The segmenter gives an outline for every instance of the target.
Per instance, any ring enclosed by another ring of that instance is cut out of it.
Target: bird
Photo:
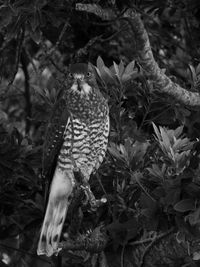
[[[105,156],[107,148],[110,124],[109,119],[109,111],[108,102],[99,89],[96,79],[96,73],[93,65],[90,63],[73,63],[69,67],[63,95],[57,102],[54,107],[48,123],[45,139],[43,153],[42,175],[47,179],[52,175],[52,180],[49,187],[48,200],[45,214],[41,229],[37,250],[37,255],[45,255],[50,258],[53,255],[58,255],[60,250],[59,245],[63,227],[73,190],[76,183],[74,173],[78,170],[85,181],[89,181],[91,174],[96,172],[101,164]]]

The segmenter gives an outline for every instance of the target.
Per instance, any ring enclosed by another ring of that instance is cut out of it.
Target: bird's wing
[[[52,114],[48,123],[46,130],[44,145],[43,150],[42,170],[42,174],[44,178],[46,178],[51,179],[56,166],[56,163],[58,155],[64,140],[64,133],[67,126],[69,124],[70,116],[69,112],[66,105],[66,102],[62,97],[55,105],[53,109]]]
[[[43,160],[43,175],[46,179],[45,190],[45,194],[46,210],[44,219],[41,230],[37,251],[38,255],[44,254],[50,256],[59,252],[59,242],[69,203],[68,198],[71,194],[73,189],[72,179],[73,181],[73,171],[66,173],[56,168],[57,159],[62,145],[64,141],[64,137],[65,131],[69,124],[70,119],[70,115],[66,106],[66,103],[64,99],[60,99],[53,109],[52,115],[49,122],[47,127],[44,145]]]

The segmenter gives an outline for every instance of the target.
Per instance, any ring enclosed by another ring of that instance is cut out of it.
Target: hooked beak
[[[83,96],[83,95],[87,96],[91,91],[92,89],[90,85],[84,80],[84,75],[79,74],[75,74],[74,77],[74,82],[71,88],[72,90],[80,92],[81,95]]]
[[[78,85],[77,89],[81,92],[82,86],[82,81],[79,79],[75,80],[77,81],[77,85]]]

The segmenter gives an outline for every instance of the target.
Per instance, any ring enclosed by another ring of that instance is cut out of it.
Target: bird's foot
[[[86,198],[84,202],[83,201],[83,205],[87,205],[89,203],[91,207],[92,210],[94,211],[99,207],[107,202],[107,199],[104,197],[103,197],[100,199],[96,199],[90,188],[89,184],[85,185],[81,185],[81,187],[85,194]]]

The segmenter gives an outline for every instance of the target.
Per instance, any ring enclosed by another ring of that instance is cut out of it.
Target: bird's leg
[[[94,195],[91,190],[89,183],[87,181],[86,183],[84,182],[81,186],[81,187],[85,194],[86,198],[86,199],[83,204],[86,205],[87,205],[88,201],[90,205],[92,210],[96,210],[97,208],[97,201]]]
[[[86,206],[89,203],[91,207],[92,210],[94,211],[100,206],[103,204],[104,204],[108,201],[104,198],[103,198],[99,200],[96,199],[92,191],[91,190],[88,177],[87,172],[81,171],[80,170],[76,171],[74,170],[75,179],[80,185],[80,187],[83,191],[86,198],[82,203]],[[86,173],[86,175],[82,174],[85,173]]]
[[[96,199],[90,187],[90,185],[88,181],[88,180],[83,178],[83,183],[82,181],[81,187],[85,194],[86,198],[85,202],[82,204],[87,205],[88,201],[91,207],[92,211],[94,211],[99,207],[107,202],[108,201],[104,198],[98,199]]]
[[[80,170],[76,169],[74,169],[74,171],[75,179],[81,189],[82,192],[84,192],[84,194],[86,198],[86,199],[82,201],[83,205],[87,205],[88,203],[89,202],[91,206],[95,205],[96,201],[96,200],[90,188],[90,186],[88,182],[88,180],[83,174]]]
[[[92,210],[93,211],[98,210],[96,209],[103,205],[107,202],[107,199],[106,198],[96,199],[90,188],[90,185],[89,184],[88,184],[81,185],[81,187],[85,193],[86,197],[86,202],[84,204],[89,202]]]

